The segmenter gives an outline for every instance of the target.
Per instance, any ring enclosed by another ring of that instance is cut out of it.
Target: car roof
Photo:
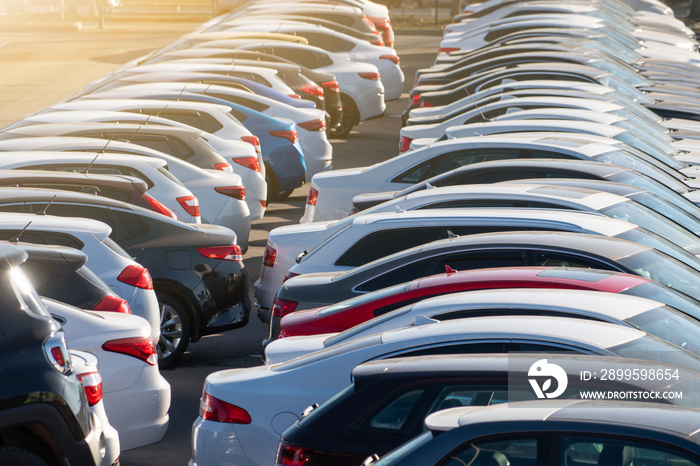
[[[583,400],[558,400],[542,400],[499,404],[486,407],[469,407],[453,408],[435,413],[426,418],[426,426],[432,430],[443,431],[458,427],[477,426],[482,423],[524,421],[537,421],[545,423],[563,421],[590,423],[594,422],[615,426],[636,427],[659,432],[669,432],[688,439],[696,443],[700,443],[698,436],[700,429],[700,417],[697,410],[665,404],[629,402],[622,404],[603,401]]]
[[[195,138],[206,134],[204,131],[193,128],[185,128],[151,124],[131,123],[109,123],[101,122],[95,123],[88,122],[84,123],[43,123],[34,125],[19,127],[5,131],[5,133],[22,137],[29,136],[59,135],[73,132],[102,130],[103,131],[114,131],[144,134],[174,135],[189,134]],[[164,106],[163,101],[159,101],[160,105]]]
[[[27,252],[29,261],[46,262],[57,261],[61,262],[65,261],[75,270],[81,268],[88,261],[88,256],[83,252],[77,249],[69,247],[57,245],[43,245],[20,242],[16,244]]]
[[[51,153],[53,157],[61,153],[65,153],[75,155],[92,153],[93,158],[97,152],[112,158],[125,157],[129,160],[146,162],[158,167],[167,165],[166,161],[158,158],[163,156],[167,159],[173,156],[133,143],[111,140],[107,144],[104,139],[86,137],[64,136],[39,136],[37,137],[26,137],[4,140],[0,140],[0,152],[10,150],[14,152],[25,152],[21,155],[29,157],[32,153],[43,154]],[[129,154],[131,151],[150,155],[145,156]],[[80,149],[90,150],[96,152],[84,152]],[[121,150],[126,152],[122,154],[117,152]],[[41,150],[32,150],[37,148]],[[65,151],[60,149],[69,149]]]
[[[158,99],[137,98],[139,99],[124,97],[126,98],[93,99],[93,98],[76,100],[69,102],[57,104],[49,108],[53,110],[68,110],[74,108],[79,108],[82,110],[104,110],[108,107],[141,108],[152,107],[162,109],[177,109],[198,110],[212,112],[219,111],[227,113],[232,109],[226,105],[204,102],[199,102],[184,100],[178,100],[166,101]],[[199,130],[189,131],[194,132],[202,132]],[[99,95],[100,91],[93,94]],[[162,126],[156,126],[157,129]],[[103,92],[111,92],[111,90]]]
[[[84,162],[96,164],[147,164],[155,168],[163,167],[167,165],[167,161],[155,157],[125,154],[116,154],[109,152],[105,153],[99,152],[99,158],[92,152],[50,151],[0,151],[0,164],[4,158],[6,162],[15,161],[19,161],[29,163],[84,163]],[[2,141],[0,141],[0,148],[2,145]]]
[[[511,225],[512,222],[521,223],[524,227],[530,224],[545,225],[566,225],[570,228],[575,227],[582,230],[593,230],[611,237],[638,227],[630,223],[604,216],[593,212],[573,211],[557,209],[476,208],[467,209],[439,209],[417,210],[402,212],[392,212],[362,215],[353,220],[353,228],[360,228],[365,227],[373,230],[399,228],[408,226],[416,227],[451,224],[467,224],[480,221],[489,221],[495,224]]]
[[[477,136],[481,133],[489,134],[503,134],[508,131],[517,132],[537,131],[540,132],[566,132],[570,130],[575,133],[578,131],[593,131],[596,136],[612,139],[619,134],[627,131],[619,127],[606,124],[581,120],[564,120],[544,119],[535,121],[529,120],[496,120],[485,122],[471,123],[467,125],[457,126],[448,128],[445,133],[449,135],[461,134],[473,131]],[[515,106],[522,103],[519,98],[517,101],[508,101]],[[538,100],[544,104],[549,97],[546,97]]]
[[[113,186],[119,186],[136,185],[140,193],[146,193],[148,185],[142,180],[131,176],[121,175],[86,173],[63,172],[34,170],[5,170],[0,167],[0,181],[21,181],[66,183],[80,183]]]
[[[41,230],[65,233],[70,233],[75,232],[94,235],[101,242],[111,234],[111,227],[99,221],[85,218],[69,217],[62,217],[50,215],[40,215],[25,213],[12,213],[2,212],[0,215],[0,229],[5,230],[21,230],[26,227],[28,231]]]
[[[452,335],[456,340],[462,335],[469,335],[480,340],[497,339],[505,339],[512,340],[545,338],[550,341],[566,344],[579,344],[604,348],[614,347],[641,337],[647,334],[635,328],[596,321],[583,319],[562,317],[534,316],[496,316],[494,317],[480,317],[443,321],[424,321],[414,326],[383,332],[380,339],[383,344],[419,339],[423,341],[442,341],[445,335]]]

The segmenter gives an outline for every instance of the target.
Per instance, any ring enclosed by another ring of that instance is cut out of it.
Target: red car
[[[662,302],[696,318],[700,318],[700,303],[654,281],[638,276],[618,272],[576,268],[552,267],[519,267],[515,268],[497,268],[454,271],[422,278],[369,293],[326,307],[290,313],[282,318],[280,337],[340,332],[385,313],[427,298],[448,293],[497,288],[548,288],[588,290],[627,294],[656,300]]]

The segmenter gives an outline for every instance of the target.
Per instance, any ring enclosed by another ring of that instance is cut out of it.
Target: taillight
[[[256,153],[256,154],[260,155],[261,153],[261,147],[259,139],[255,136],[251,135],[252,136],[247,136],[241,137],[241,140],[254,146]]]
[[[363,73],[359,73],[359,76],[364,79],[371,80],[379,81],[380,79],[380,74],[377,72],[365,72]]]
[[[202,419],[219,422],[242,424],[247,424],[251,423],[250,415],[242,408],[218,399],[204,392],[200,401],[199,415]]]
[[[225,163],[220,163],[214,164],[214,169],[226,172],[233,173],[233,168],[229,163],[223,162]]]
[[[72,369],[71,361],[66,344],[64,334],[60,332],[50,336],[44,343],[44,351],[49,361],[58,372],[66,375],[70,373]]]
[[[254,157],[244,157],[232,158],[233,162],[252,170],[261,173],[261,168],[258,156]]]
[[[460,50],[460,48],[448,47],[441,47],[440,49],[439,47],[438,53],[442,53],[449,54]]]
[[[143,361],[153,366],[157,365],[157,352],[154,340],[150,337],[133,337],[108,341],[102,345],[102,349],[131,356]]]
[[[421,108],[425,108],[434,107],[434,104],[430,102],[427,102],[423,100],[420,101],[420,106]]]
[[[339,85],[337,81],[333,80],[321,83],[321,85],[326,92],[334,92],[338,93],[339,91]]]
[[[132,264],[126,267],[117,278],[120,282],[143,289],[152,290],[153,288],[153,283],[151,275],[147,269],[139,265]]]
[[[324,96],[324,92],[322,88],[316,84],[314,83],[305,83],[300,89],[302,92],[319,97],[323,97]]]
[[[196,217],[200,217],[200,206],[197,197],[192,195],[193,196],[185,196],[176,198],[176,200],[187,213],[192,216]]]
[[[420,94],[414,94],[409,102],[408,109],[410,109],[415,108],[420,106]]]
[[[144,193],[142,196],[147,202],[152,209],[154,211],[174,219],[177,219],[177,217],[173,211],[149,195]]]
[[[197,251],[202,255],[208,258],[215,259],[233,261],[242,261],[242,253],[241,248],[237,245],[231,245],[227,246],[217,246],[197,248]]]
[[[298,304],[297,302],[289,300],[282,299],[276,297],[273,302],[272,309],[272,316],[282,317],[290,313],[294,312]]]
[[[288,271],[283,278],[283,282],[285,282],[290,279],[292,278],[300,275],[299,273],[291,272]]]
[[[372,45],[383,46],[384,46],[384,43],[381,37],[379,37],[377,38],[369,41]],[[378,31],[377,33],[379,34]]]
[[[271,131],[268,133],[272,136],[277,137],[281,137],[287,139],[293,144],[297,143],[298,138],[298,134],[296,130],[281,130],[277,131]]]
[[[280,330],[278,337],[277,337],[278,339],[285,338],[288,336],[289,336],[286,330],[285,330],[283,326]]]
[[[409,138],[405,136],[401,136],[400,138],[399,145],[399,151],[401,152],[405,152],[409,150],[410,148],[411,142],[414,140],[411,138]]]
[[[373,22],[365,15],[363,15],[363,21],[364,21],[374,29],[376,29],[374,22]]]
[[[307,205],[315,206],[317,202],[317,198],[319,193],[317,189],[311,187],[308,194],[306,204],[307,202]]]
[[[287,96],[295,99],[301,99],[301,96],[299,94],[293,93],[294,94],[290,94]]]
[[[110,312],[114,312],[127,314],[131,314],[131,310],[128,303],[125,299],[115,296],[109,295],[102,298],[93,308],[94,311]]]
[[[383,59],[387,59],[392,61],[393,63],[398,65],[400,63],[400,59],[398,56],[394,55],[383,55],[378,58]]]
[[[215,191],[221,194],[243,201],[245,200],[245,195],[246,191],[244,186],[232,186],[230,187],[215,187]]]
[[[326,131],[326,124],[325,119],[317,119],[315,120],[311,120],[301,123],[297,123],[297,127],[298,126],[308,131]]]
[[[285,441],[281,441],[278,450],[275,466],[302,466],[309,462],[312,459],[314,451],[310,449],[289,444]]]
[[[259,202],[263,208],[266,208],[267,202],[266,200],[259,200]]]
[[[275,261],[276,263],[276,258],[277,250],[273,248],[268,244],[265,249],[263,258],[262,262],[263,266],[274,267]]]
[[[88,372],[77,375],[78,380],[82,383],[89,406],[94,406],[102,400],[103,394],[102,378],[99,372]]]

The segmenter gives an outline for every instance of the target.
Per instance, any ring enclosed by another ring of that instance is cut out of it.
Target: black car
[[[84,390],[73,371],[63,332],[45,308],[31,284],[18,268],[28,255],[20,248],[3,242],[0,246],[0,294],[2,298],[2,311],[3,330],[0,339],[0,366],[2,370],[2,383],[0,387],[0,464],[29,466],[92,465],[101,465],[99,436],[89,419],[88,404]]]
[[[358,195],[353,198],[353,212],[359,212],[382,202],[425,189],[429,186],[438,187],[475,184],[483,184],[539,178],[575,178],[585,180],[599,180],[630,185],[647,191],[675,205],[692,215],[700,218],[700,208],[683,195],[692,192],[682,182],[674,183],[673,189],[633,169],[616,165],[591,161],[551,159],[530,159],[520,158],[488,161],[465,165],[456,169],[436,175],[400,191],[375,193]]]
[[[323,465],[356,466],[365,458],[374,454],[381,456],[423,432],[425,417],[436,411],[461,406],[484,406],[512,401],[536,399],[536,395],[528,381],[528,369],[537,361],[545,357],[541,354],[510,354],[506,357],[502,354],[452,355],[408,357],[368,362],[357,366],[352,373],[352,384],[330,400],[319,407],[308,410],[306,415],[283,432],[276,463],[284,464],[282,459],[296,452],[303,452],[308,459],[307,466]],[[562,399],[579,398],[581,391],[600,390],[628,391],[633,390],[677,390],[690,389],[699,382],[700,373],[691,370],[654,362],[626,358],[576,355],[560,355],[554,357],[548,354],[548,362],[559,365],[566,371],[569,382]],[[600,367],[621,371],[644,368],[651,370],[678,369],[680,381],[620,381],[581,380],[580,373]],[[661,403],[673,403],[688,407],[688,400],[656,400]]]
[[[697,410],[659,404],[631,402],[622,407],[616,401],[590,401],[553,399],[534,402],[511,403],[486,407],[456,408],[431,415],[425,421],[428,431],[378,461],[368,460],[362,464],[378,466],[419,465],[464,466],[507,465],[568,466],[590,465],[607,466],[677,466],[700,466],[700,441],[696,433],[700,427]]]
[[[81,309],[112,312],[132,313],[126,300],[118,296],[93,272],[85,265],[88,259],[86,253],[70,247],[54,245],[49,246],[26,243],[16,243],[29,254],[27,261],[22,264],[21,268],[40,296],[62,302]]]
[[[106,198],[79,193],[17,188],[0,188],[0,212],[45,213],[56,216],[89,218],[101,221],[112,228],[111,238],[123,248],[131,257],[149,270],[163,316],[178,325],[161,325],[161,366],[166,367],[177,361],[187,348],[189,341],[197,342],[203,335],[243,327],[248,321],[251,305],[248,290],[248,274],[242,262],[242,251],[235,243],[235,234],[227,228],[205,224],[187,224],[135,206]]]

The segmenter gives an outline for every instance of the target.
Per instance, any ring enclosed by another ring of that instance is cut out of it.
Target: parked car
[[[100,444],[100,430],[98,424],[90,422],[85,390],[73,371],[71,358],[66,343],[65,335],[59,324],[53,320],[30,283],[18,267],[26,257],[26,253],[16,246],[4,243],[0,245],[1,263],[0,283],[3,298],[3,326],[5,330],[0,355],[5,379],[0,390],[0,397],[3,401],[0,417],[4,434],[0,446],[0,462],[7,464],[56,465],[69,461],[74,464],[102,466],[106,452]]]
[[[457,408],[436,413],[426,418],[427,431],[398,450],[387,455],[381,460],[368,463],[377,466],[421,464],[447,464],[451,465],[489,461],[493,464],[508,464],[523,459],[545,466],[564,463],[557,460],[544,459],[538,452],[538,445],[555,441],[565,458],[601,464],[617,464],[618,459],[634,458],[635,464],[648,458],[663,466],[679,463],[694,464],[700,461],[699,445],[690,433],[697,425],[694,419],[697,414],[696,410],[671,406],[638,402],[618,406],[607,401],[553,400],[538,400],[534,402],[510,403],[487,407]],[[540,435],[535,439],[528,434],[536,430]]]
[[[425,417],[434,412],[461,406],[486,406],[514,400],[532,399],[536,395],[527,381],[529,369],[539,356],[511,353],[506,357],[495,355],[420,356],[368,362],[358,365],[352,372],[352,383],[329,401],[312,410],[284,431],[277,454],[277,463],[288,457],[303,455],[312,461],[331,462],[340,466],[352,466],[375,454],[382,457],[391,450],[423,433]],[[548,355],[548,363],[556,364],[564,370],[569,382],[564,397],[578,398],[581,392],[591,390],[634,391],[691,391],[698,382],[698,374],[685,368],[636,359],[602,356],[566,355]],[[581,381],[580,371],[594,371],[601,367],[617,370],[679,370],[679,381]],[[694,407],[694,400],[683,399],[679,400],[653,400],[663,405],[670,404]]]
[[[150,328],[143,318],[126,314],[86,311],[56,301],[45,299],[44,303],[51,314],[63,327],[70,347],[94,355],[100,361],[98,366],[102,380],[102,392],[105,410],[112,426],[118,431],[120,444],[123,451],[155,443],[163,438],[168,427],[171,396],[171,387],[160,373],[158,366],[158,354],[155,343],[149,334]]]
[[[112,228],[111,238],[148,269],[150,276],[141,274],[138,278],[144,287],[155,289],[160,309],[160,334],[159,349],[162,368],[172,365],[182,356],[190,341],[197,342],[203,335],[241,327],[247,323],[251,306],[248,294],[248,274],[242,262],[242,253],[235,241],[235,234],[229,229],[215,225],[187,224],[120,202],[79,193],[54,193],[50,191],[6,188],[3,193],[4,204],[0,208],[4,212],[47,212],[55,216],[91,218],[102,221]]]
[[[530,288],[577,289],[625,294],[647,298],[662,302],[695,318],[700,318],[700,302],[647,278],[608,270],[556,267],[514,267],[465,270],[452,273],[448,272],[418,279],[361,295],[324,307],[289,313],[282,318],[279,338],[290,336],[308,335],[341,332],[397,309],[433,296],[440,296],[469,290],[515,288]]]
[[[508,232],[473,235],[432,242],[424,246],[409,249],[341,273],[320,273],[296,276],[286,281],[278,291],[276,299],[296,303],[296,309],[311,309],[332,304],[368,292],[451,270],[467,270],[481,268],[533,266],[553,266],[576,267],[610,270],[639,275],[660,282],[690,297],[700,296],[692,275],[697,273],[685,265],[647,246],[616,238],[564,232],[540,232]]]
[[[207,377],[200,406],[200,415],[193,425],[193,464],[220,464],[227,461],[237,464],[273,464],[280,435],[291,424],[299,420],[306,406],[324,402],[347,385],[353,368],[366,361],[406,356],[485,353],[505,353],[509,351],[556,351],[551,348],[566,349],[580,353],[625,356],[630,349],[649,344],[648,359],[662,357],[664,362],[673,363],[696,370],[700,367],[700,359],[680,349],[632,328],[587,320],[558,317],[522,317],[477,318],[424,324],[383,334],[378,334],[301,357],[279,364],[215,372]],[[517,341],[513,346],[504,342]],[[261,392],[261,384],[268,388]]]

